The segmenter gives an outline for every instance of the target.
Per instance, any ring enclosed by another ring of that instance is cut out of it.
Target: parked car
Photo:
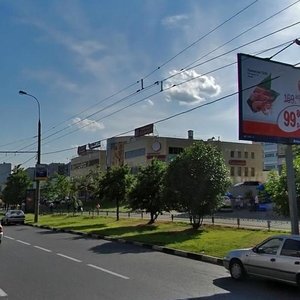
[[[278,235],[269,238],[256,246],[248,249],[239,249],[230,251],[224,258],[223,262],[225,268],[229,270],[232,278],[236,280],[240,280],[246,277],[246,275],[251,275],[269,279],[276,280],[300,286],[300,236],[296,235]]]
[[[1,221],[2,226],[3,225],[14,224],[19,223],[24,224],[25,220],[25,215],[23,211],[21,210],[8,210],[5,214]]]
[[[0,225],[0,244],[2,242],[3,236],[3,228],[1,224]]]

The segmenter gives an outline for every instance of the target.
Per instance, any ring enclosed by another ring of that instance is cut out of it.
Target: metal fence
[[[206,216],[203,220],[203,224],[208,225],[213,225],[226,226],[236,228],[260,229],[265,230],[276,230],[290,232],[291,230],[291,224],[289,220],[278,220],[263,218],[258,219],[254,218],[230,217],[213,215],[215,216]],[[53,210],[52,213],[55,214],[63,214],[67,213],[75,215],[83,215],[93,217],[101,216],[102,217],[116,217],[116,211],[106,210],[92,210],[80,212],[76,211],[57,210]],[[190,222],[189,216],[187,214],[171,213],[164,213],[159,215],[158,220],[170,221],[175,222]],[[150,214],[143,211],[136,211],[132,212],[119,212],[119,217],[122,218],[147,219],[150,219]]]

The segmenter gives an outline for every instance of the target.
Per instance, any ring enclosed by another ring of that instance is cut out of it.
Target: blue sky
[[[213,0],[209,1],[191,0],[143,0],[112,0],[108,1],[84,0],[65,1],[61,0],[0,0],[0,31],[1,39],[0,56],[1,120],[0,151],[36,151],[37,119],[38,114],[37,105],[32,97],[18,95],[18,91],[23,90],[35,96],[40,101],[42,128],[42,163],[67,162],[76,155],[77,146],[97,141],[105,139],[131,130],[133,135],[134,128],[158,121],[228,95],[237,91],[237,65],[224,66],[236,62],[238,53],[256,54],[300,37],[298,24],[243,47],[241,46],[299,21],[300,2],[275,0]],[[205,140],[214,136],[224,141],[238,141],[238,96],[234,95],[216,103],[199,108],[155,125],[155,135],[186,138],[188,129],[194,130],[194,138]],[[34,154],[0,154],[0,161],[29,167],[35,164]],[[300,60],[300,48],[294,45],[276,56],[274,60],[296,65]],[[270,57],[285,46],[281,46],[258,55],[262,57]],[[142,80],[144,89],[140,91]]]

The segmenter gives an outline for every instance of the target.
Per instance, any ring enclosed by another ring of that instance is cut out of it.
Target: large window
[[[255,175],[255,168],[251,168],[251,176],[254,177]]]
[[[251,159],[255,159],[255,153],[253,152],[251,152]]]
[[[248,167],[245,167],[244,170],[244,176],[247,177],[248,177]]]
[[[235,176],[234,167],[231,167],[230,171],[230,175],[233,176]]]
[[[237,154],[238,154],[238,158],[241,158],[242,156],[242,155],[241,151],[238,151]]]
[[[242,176],[242,168],[240,167],[238,167],[238,176]]]
[[[128,159],[140,156],[144,156],[146,151],[145,148],[139,148],[141,149],[137,149],[125,152],[125,159]]]
[[[169,154],[181,154],[179,153],[183,152],[183,148],[179,147],[169,147]]]
[[[234,158],[234,151],[231,151],[230,153],[230,157],[233,158]]]
[[[248,152],[245,152],[244,155],[245,159],[248,159]]]

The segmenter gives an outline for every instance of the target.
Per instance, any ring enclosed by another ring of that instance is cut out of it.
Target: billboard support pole
[[[289,202],[289,207],[291,223],[291,233],[297,235],[299,235],[299,223],[298,218],[297,199],[295,181],[295,173],[293,163],[293,158],[292,145],[287,145],[286,150],[286,156],[287,178],[288,194]]]

